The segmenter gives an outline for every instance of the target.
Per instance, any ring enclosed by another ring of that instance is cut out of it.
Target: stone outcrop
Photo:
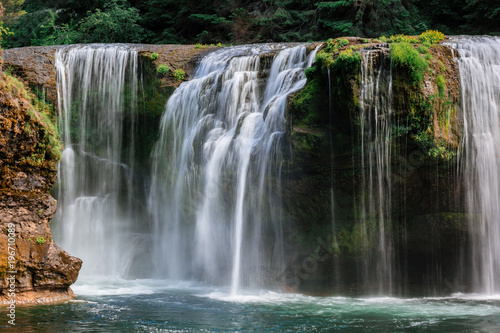
[[[55,124],[57,120],[57,93],[55,63],[55,52],[62,48],[76,46],[42,46],[3,50],[3,70],[8,74],[0,73],[0,234],[0,304],[6,304],[12,300],[10,286],[14,280],[16,304],[47,303],[66,300],[74,296],[69,286],[77,280],[82,263],[80,259],[73,257],[55,244],[50,229],[50,223],[57,209],[57,202],[49,193],[57,178],[56,164],[60,158],[62,146]],[[174,78],[172,73],[178,68],[185,72],[184,80],[189,80],[201,55],[214,47],[201,47],[177,45],[128,45],[139,52],[145,83],[151,87],[142,97],[141,104],[148,110],[139,110],[139,121],[148,132],[155,131],[168,96],[182,81]],[[164,63],[171,69],[165,74],[158,74],[155,68]],[[25,84],[37,93],[37,97],[25,89]],[[140,135],[141,140],[145,140],[152,135]],[[140,142],[144,146],[151,146],[150,142]]]
[[[456,155],[462,131],[460,104],[460,77],[452,48],[438,44],[419,49],[420,55],[428,64],[421,82],[415,83],[410,68],[391,66],[391,50],[389,44],[357,38],[345,38],[348,43],[332,52],[318,56],[321,62],[307,71],[308,82],[304,88],[289,98],[289,133],[293,154],[283,169],[283,176],[287,180],[282,190],[286,219],[294,222],[289,237],[293,241],[289,251],[294,254],[282,278],[285,283],[299,279],[301,283],[291,283],[292,287],[302,292],[349,291],[355,293],[363,282],[363,261],[370,252],[359,229],[362,213],[359,207],[369,189],[366,183],[369,161],[365,158],[364,170],[361,161],[362,144],[369,145],[366,136],[374,132],[374,124],[365,125],[365,142],[361,141],[360,103],[361,75],[361,59],[354,56],[358,49],[371,50],[374,69],[382,67],[392,71],[391,130],[390,138],[390,188],[391,204],[390,221],[385,222],[392,227],[392,239],[395,253],[393,268],[402,273],[394,275],[395,283],[400,292],[425,293],[425,284],[446,290],[451,281],[457,280],[458,265],[467,243],[467,222],[463,203],[465,190],[457,177]],[[345,52],[343,62],[336,62],[340,54],[350,48],[353,53]],[[387,86],[382,74],[380,86]],[[381,88],[381,94],[389,95]],[[333,211],[330,203],[333,197]]]
[[[27,83],[30,87],[44,89],[48,99],[57,105],[56,73],[54,69],[55,63],[55,52],[61,48],[76,47],[75,46],[44,46],[17,48],[4,50],[3,58],[4,62],[4,70],[15,75]],[[158,74],[158,78],[164,87],[177,87],[182,81],[174,79],[173,73],[176,69],[180,69],[184,70],[186,74],[184,80],[188,80],[192,75],[198,61],[202,54],[215,48],[214,46],[204,47],[197,47],[193,45],[158,45],[136,44],[125,44],[136,49],[144,62],[149,63],[153,68],[163,64],[167,65],[170,69],[168,73],[164,75]],[[154,53],[158,53],[158,58],[153,60],[150,56]]]
[[[15,286],[15,299],[17,304],[47,303],[68,299],[73,295],[70,287],[76,280],[82,263],[80,259],[73,257],[56,245],[52,238],[50,222],[57,209],[57,202],[49,193],[57,177],[56,164],[60,157],[61,144],[54,126],[43,103],[38,104],[35,96],[25,90],[23,84],[13,77],[0,72],[0,304],[6,304],[13,299],[11,285]]]

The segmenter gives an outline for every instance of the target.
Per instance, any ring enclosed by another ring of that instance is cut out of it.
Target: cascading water
[[[127,275],[133,255],[134,233],[133,227],[137,210],[134,208],[132,190],[134,154],[134,123],[138,82],[138,52],[125,46],[109,45],[93,45],[62,48],[56,52],[57,90],[59,98],[60,124],[65,147],[59,167],[59,181],[58,190],[59,208],[56,218],[55,235],[66,249],[83,260],[82,275]]]
[[[464,125],[464,138],[463,147],[465,155],[465,166],[463,175],[467,191],[467,208],[469,216],[472,252],[472,269],[473,289],[480,292],[491,294],[500,292],[500,115],[500,38],[478,37],[459,37],[452,40],[450,44],[458,49],[460,55],[458,59],[460,71],[462,90],[462,101]]]
[[[364,251],[364,259],[363,276],[366,290],[377,291],[381,294],[391,294],[393,287],[393,271],[394,253],[391,223],[391,153],[390,146],[391,124],[392,77],[392,66],[382,52],[376,53],[372,50],[366,50],[362,52],[361,67],[360,110],[360,126],[361,162],[362,176],[361,201],[359,205],[360,217]]]
[[[283,227],[279,209],[280,193],[280,172],[285,126],[284,111],[288,94],[301,88],[306,82],[304,69],[312,63],[316,52],[308,52],[305,46],[286,47],[281,45],[255,45],[229,48],[214,52],[203,58],[194,79],[181,85],[169,100],[161,124],[161,134],[154,150],[152,179],[149,206],[153,215],[155,262],[159,263],[157,275],[179,279],[193,277],[216,283],[231,285],[231,293],[236,294],[241,285],[247,285],[283,268]]]

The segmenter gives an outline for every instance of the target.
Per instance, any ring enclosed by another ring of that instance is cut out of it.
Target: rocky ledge
[[[53,46],[43,46],[18,48],[3,50],[4,70],[15,75],[27,83],[30,87],[43,89],[46,93],[47,98],[56,105],[57,96],[55,62],[55,52],[61,48],[78,47],[82,45],[75,45],[65,46],[55,45]],[[122,44],[137,50],[142,60],[146,62],[150,62],[153,66],[167,65],[170,70],[164,74],[158,74],[160,80],[163,86],[176,87],[183,81],[188,80],[192,75],[201,56],[205,53],[218,47],[215,46],[173,45],[124,44]],[[182,69],[185,73],[184,79],[179,80],[173,76],[176,69]]]
[[[70,287],[77,279],[83,261],[72,256],[56,245],[52,238],[50,222],[57,209],[56,200],[48,193],[54,184],[57,175],[56,164],[60,157],[61,144],[55,128],[43,104],[38,102],[37,98],[25,89],[23,84],[13,77],[0,72],[0,260],[0,305],[6,305],[15,301],[16,305],[27,304],[50,303],[70,299],[73,295]]]

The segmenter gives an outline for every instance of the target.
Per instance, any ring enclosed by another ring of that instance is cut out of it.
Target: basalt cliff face
[[[274,207],[288,227],[284,233],[287,268],[284,272],[273,272],[266,285],[278,284],[285,290],[316,293],[375,291],[387,291],[391,294],[414,292],[427,294],[465,290],[467,282],[458,275],[468,241],[466,217],[464,213],[464,190],[457,176],[457,154],[463,126],[460,111],[460,78],[453,48],[435,43],[429,47],[413,45],[405,51],[426,62],[419,71],[410,64],[393,62],[393,47],[379,41],[354,38],[330,40],[321,46],[315,65],[306,71],[307,85],[288,99],[287,124],[287,142],[290,149],[283,164],[280,194],[283,205]],[[206,50],[190,46],[133,45],[139,52],[145,93],[138,96],[140,107],[137,120],[143,132],[136,134],[137,146],[143,147],[139,162],[144,172],[149,172],[149,149],[156,140],[161,116],[167,99],[175,87],[192,76],[197,61]],[[32,251],[38,250],[47,255],[57,250],[50,238],[49,222],[55,210],[55,202],[46,192],[54,182],[55,168],[45,168],[35,160],[28,171],[17,165],[2,172],[2,191],[10,194],[2,201],[4,216],[16,221],[23,217],[27,224],[24,244]],[[61,46],[14,49],[4,51],[4,68],[40,91],[55,105],[57,101],[54,61],[54,54]],[[67,268],[67,274],[53,273],[53,286],[73,283],[81,262],[68,256],[60,256],[60,260],[51,266],[55,273]],[[7,161],[21,161],[23,149],[35,149],[35,142],[27,133],[21,135],[1,130],[12,146],[17,143],[16,158],[11,151]],[[28,255],[21,260],[26,267],[40,262],[37,255]],[[183,69],[187,75],[180,80],[173,76],[174,69]],[[45,199],[32,203],[28,194],[37,192]],[[156,70],[160,64],[167,64],[171,70],[163,75]],[[24,129],[26,120],[20,119],[18,127]],[[46,243],[38,244],[37,237],[44,237]],[[47,281],[43,274],[33,281]],[[27,195],[20,199],[19,192]]]
[[[289,235],[298,250],[283,278],[292,286],[304,291],[319,292],[326,290],[359,292],[359,288],[374,292],[436,294],[466,290],[468,283],[459,273],[468,241],[463,186],[457,175],[457,155],[462,134],[461,96],[460,77],[455,50],[445,45],[437,44],[427,47],[405,44],[409,52],[422,62],[422,72],[416,72],[413,64],[400,64],[394,61],[394,53],[398,46],[357,38],[339,39],[329,42],[319,54],[315,65],[306,72],[309,81],[304,88],[289,99],[289,125],[292,153],[284,172],[289,178],[282,193],[295,228]]]
[[[57,177],[56,164],[60,157],[61,144],[56,130],[47,112],[46,105],[25,89],[24,85],[15,78],[2,72],[0,76],[0,224],[1,229],[0,250],[0,302],[6,304],[15,300],[17,304],[48,303],[72,298],[71,286],[76,280],[82,263],[80,259],[73,257],[56,245],[52,238],[50,227],[50,222],[57,209],[57,202],[49,193]]]
[[[0,216],[2,236],[0,240],[0,303],[6,305],[15,300],[17,305],[50,303],[67,300],[75,296],[69,287],[77,280],[83,261],[72,256],[57,245],[52,238],[50,223],[57,210],[57,202],[50,194],[57,177],[56,165],[61,156],[62,144],[57,128],[57,95],[55,61],[55,52],[63,46],[49,46],[3,50],[3,71],[0,76]],[[160,116],[169,95],[181,82],[173,77],[174,70],[181,67],[185,73],[184,80],[189,79],[201,54],[211,47],[197,48],[193,46],[174,46],[136,45],[142,60],[141,64],[150,75],[145,78],[149,86],[143,106],[151,111],[141,119],[143,127],[149,132],[158,126]],[[166,64],[171,69],[167,74],[161,75],[156,73],[157,64]],[[150,56],[154,53],[158,55],[156,59]]]

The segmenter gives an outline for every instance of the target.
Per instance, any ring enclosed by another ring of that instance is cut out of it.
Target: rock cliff
[[[304,88],[290,97],[287,117],[290,151],[283,166],[282,207],[277,207],[287,225],[286,237],[289,247],[286,251],[289,261],[287,271],[273,273],[273,278],[290,290],[309,292],[356,291],[357,287],[371,289],[369,278],[371,267],[364,266],[364,259],[378,251],[376,227],[363,225],[378,220],[368,207],[382,200],[376,195],[367,200],[367,187],[380,186],[390,203],[381,214],[390,232],[395,288],[408,285],[411,291],[422,292],[425,284],[447,288],[457,277],[459,257],[467,243],[462,186],[456,178],[456,159],[461,133],[459,73],[452,49],[440,44],[391,46],[383,41],[350,37],[325,42],[314,66],[306,71],[308,82]],[[197,60],[206,49],[189,46],[134,45],[141,55],[146,93],[141,97],[138,121],[144,130],[138,135],[140,147],[150,147],[155,140],[160,117],[169,94],[182,81],[173,77],[173,69],[183,69],[186,73],[185,80],[191,76]],[[10,181],[1,182],[12,199],[4,200],[4,214],[12,220],[22,218],[32,221],[50,221],[55,205],[50,197],[34,206],[28,199],[19,199],[19,193],[44,192],[53,182],[54,173],[44,164],[24,158],[37,168],[28,172],[20,167],[3,172]],[[363,77],[367,71],[377,72],[385,67],[380,83],[391,91],[381,89],[378,93],[391,109],[387,153],[387,164],[382,168],[390,173],[379,184],[369,183],[369,169],[376,172],[377,167],[364,150],[369,146],[384,145],[384,141],[376,142],[376,124],[388,116],[364,118],[362,103]],[[60,46],[5,50],[3,68],[22,78],[32,86],[44,88],[50,100],[56,104],[54,54]],[[28,229],[25,245],[48,256],[51,242],[38,244],[37,238],[51,239],[48,223],[45,230]],[[420,64],[421,68],[393,61],[394,53],[400,46]],[[26,133],[17,137],[12,133],[4,136],[17,139],[18,153],[35,142]],[[54,266],[60,270],[79,267],[79,263],[66,257]],[[77,275],[57,275],[63,285]],[[164,75],[155,70],[163,63],[171,69]],[[25,260],[26,265],[37,264],[38,255]],[[151,150],[144,148],[140,159],[146,161]],[[47,275],[39,274],[37,282]],[[314,269],[306,265],[314,261]]]
[[[289,218],[296,227],[289,235],[296,253],[286,273],[289,281],[297,281],[294,286],[303,291],[374,290],[378,288],[372,281],[378,270],[366,264],[366,258],[385,255],[392,258],[393,292],[437,292],[425,289],[425,284],[448,290],[449,281],[456,281],[460,256],[467,242],[463,186],[457,178],[457,153],[461,134],[462,120],[460,114],[460,77],[452,48],[438,44],[422,46],[407,43],[404,47],[423,65],[420,73],[414,73],[413,64],[400,66],[393,59],[394,46],[377,40],[354,38],[340,38],[326,43],[313,67],[306,71],[308,82],[304,88],[289,98],[289,115],[292,156],[284,170],[287,180],[283,193]],[[325,255],[321,261],[315,259],[316,268],[310,272],[303,266],[321,254]],[[390,243],[383,254],[380,248],[381,236]],[[380,222],[386,226],[383,233],[378,232]],[[376,96],[366,97],[370,88]],[[374,77],[365,78],[371,70]]]
[[[0,247],[0,302],[5,304],[12,300],[12,289],[10,285],[15,284],[15,299],[17,304],[44,303],[68,299],[73,296],[70,287],[76,280],[82,263],[80,259],[71,256],[54,243],[50,229],[50,222],[57,209],[57,202],[49,193],[57,177],[56,164],[60,157],[61,144],[56,129],[48,112],[47,105],[25,89],[23,84],[15,78],[0,72],[0,226],[1,230]]]

